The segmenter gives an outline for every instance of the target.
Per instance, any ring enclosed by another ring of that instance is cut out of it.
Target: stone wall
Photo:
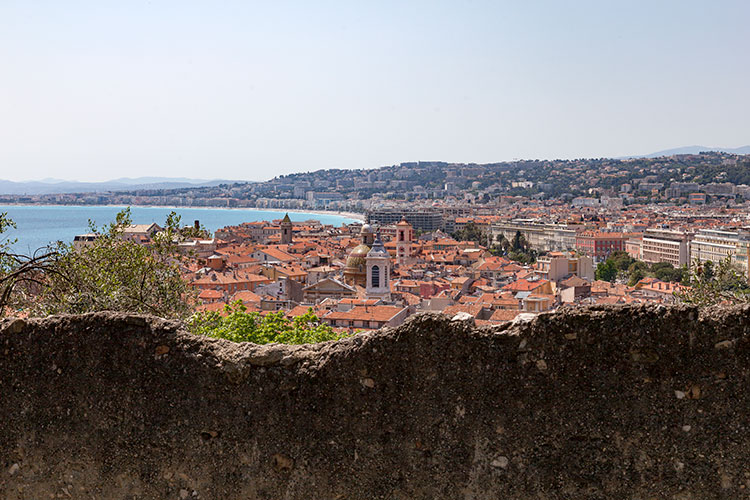
[[[102,314],[0,322],[0,499],[86,498],[315,499],[652,499],[748,498],[750,491],[750,340],[750,308],[705,310],[646,306],[582,309],[541,316],[532,321],[487,329],[433,315],[415,317],[400,327],[315,346],[260,346],[196,337],[179,330],[178,324],[141,316]]]

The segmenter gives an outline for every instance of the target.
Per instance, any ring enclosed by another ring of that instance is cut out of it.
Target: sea
[[[0,236],[0,241],[17,240],[12,246],[13,251],[30,255],[37,250],[57,241],[71,242],[75,236],[89,232],[89,219],[99,228],[114,221],[117,213],[127,207],[113,206],[0,205],[0,213],[4,213],[15,222],[17,228],[8,230]],[[154,222],[163,225],[168,214],[173,211],[180,216],[182,225],[192,225],[196,219],[207,229],[213,232],[222,227],[248,222],[281,219],[287,211],[271,211],[247,209],[157,207],[135,207],[130,207],[133,224],[148,224]],[[357,222],[355,219],[333,213],[318,213],[288,212],[292,221],[318,220],[322,223],[340,226],[345,223]]]

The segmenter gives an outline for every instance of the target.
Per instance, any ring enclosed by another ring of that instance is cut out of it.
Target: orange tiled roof
[[[329,320],[370,321],[387,322],[403,310],[403,308],[385,305],[377,306],[356,306],[349,311],[332,311],[324,316]]]
[[[493,313],[489,320],[489,321],[494,322],[501,322],[510,321],[516,318],[522,311],[518,310],[498,309],[493,312]]]

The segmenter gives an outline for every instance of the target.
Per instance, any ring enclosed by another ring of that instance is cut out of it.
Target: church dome
[[[345,281],[349,284],[357,284],[363,287],[366,282],[366,258],[371,249],[367,244],[360,244],[351,251],[347,260],[344,272]]]
[[[346,265],[347,268],[351,267],[354,268],[358,267],[360,264],[364,265],[366,261],[365,260],[367,256],[371,249],[368,245],[364,244],[360,244],[351,251],[347,260]]]

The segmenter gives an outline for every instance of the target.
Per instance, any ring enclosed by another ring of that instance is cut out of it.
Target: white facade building
[[[367,274],[366,289],[366,294],[367,298],[378,298],[388,302],[391,298],[390,289],[390,273],[391,267],[390,256],[383,244],[379,234],[375,238],[372,248],[368,253],[366,257]]]
[[[648,263],[668,262],[675,267],[679,267],[688,264],[689,259],[688,244],[688,235],[681,231],[653,229],[648,229],[644,232],[641,244],[641,259]]]

